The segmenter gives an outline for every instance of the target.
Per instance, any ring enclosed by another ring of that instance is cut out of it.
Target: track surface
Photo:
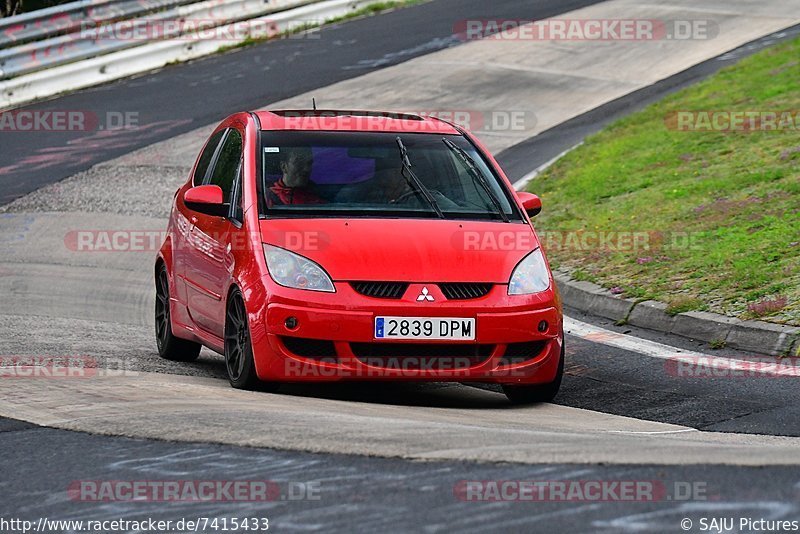
[[[174,520],[201,517],[269,517],[270,531],[283,532],[318,530],[342,532],[466,531],[471,532],[680,532],[680,521],[686,517],[697,523],[701,517],[731,516],[789,520],[799,518],[798,473],[781,467],[757,468],[714,466],[586,466],[564,465],[532,466],[480,464],[460,462],[417,462],[343,455],[317,455],[198,444],[188,445],[97,436],[22,425],[0,420],[0,435],[6,452],[0,457],[0,470],[17,475],[14,480],[1,483],[0,517],[46,517],[59,520],[152,519]],[[318,499],[261,503],[212,502],[163,504],[142,502],[114,503],[76,502],[69,499],[66,488],[76,480],[183,480],[201,473],[204,480],[272,480],[287,494],[290,485],[318,488]],[[455,497],[454,488],[463,480],[537,480],[542,481],[635,480],[661,483],[673,498],[680,495],[675,489],[699,482],[703,497],[689,502],[666,498],[649,502],[468,502]],[[31,450],[46,461],[30,462]]]

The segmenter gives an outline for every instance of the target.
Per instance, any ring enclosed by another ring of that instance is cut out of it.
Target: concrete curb
[[[671,315],[666,312],[667,304],[654,301],[637,301],[618,297],[599,285],[584,281],[573,280],[565,272],[555,272],[554,276],[565,306],[615,321],[660,332],[673,334],[693,340],[716,344],[723,344],[727,347],[772,356],[800,356],[800,328],[753,320],[742,320],[714,313],[704,312],[688,312]]]

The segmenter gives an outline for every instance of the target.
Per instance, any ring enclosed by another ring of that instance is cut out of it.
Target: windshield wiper
[[[510,220],[508,216],[504,211],[499,201],[492,191],[483,174],[480,172],[471,156],[464,150],[449,139],[443,138],[445,145],[458,156],[465,165],[472,179],[481,186],[502,218],[507,224]]]
[[[399,135],[396,140],[401,153],[402,167],[401,173],[415,192],[421,194],[435,212],[439,218],[444,219],[446,218],[435,199],[430,192],[419,179],[412,169],[412,165],[408,155],[408,151]]]

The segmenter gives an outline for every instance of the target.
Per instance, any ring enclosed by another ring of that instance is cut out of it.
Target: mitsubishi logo
[[[435,300],[433,296],[429,294],[429,291],[427,287],[423,287],[421,294],[417,297],[417,301],[420,302],[426,301],[428,302],[432,302]]]

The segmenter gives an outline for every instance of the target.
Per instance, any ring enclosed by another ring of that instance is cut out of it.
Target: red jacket
[[[325,202],[321,198],[304,188],[294,188],[285,186],[281,178],[269,189],[268,200],[268,205],[271,206],[275,204],[286,205],[320,204]]]

